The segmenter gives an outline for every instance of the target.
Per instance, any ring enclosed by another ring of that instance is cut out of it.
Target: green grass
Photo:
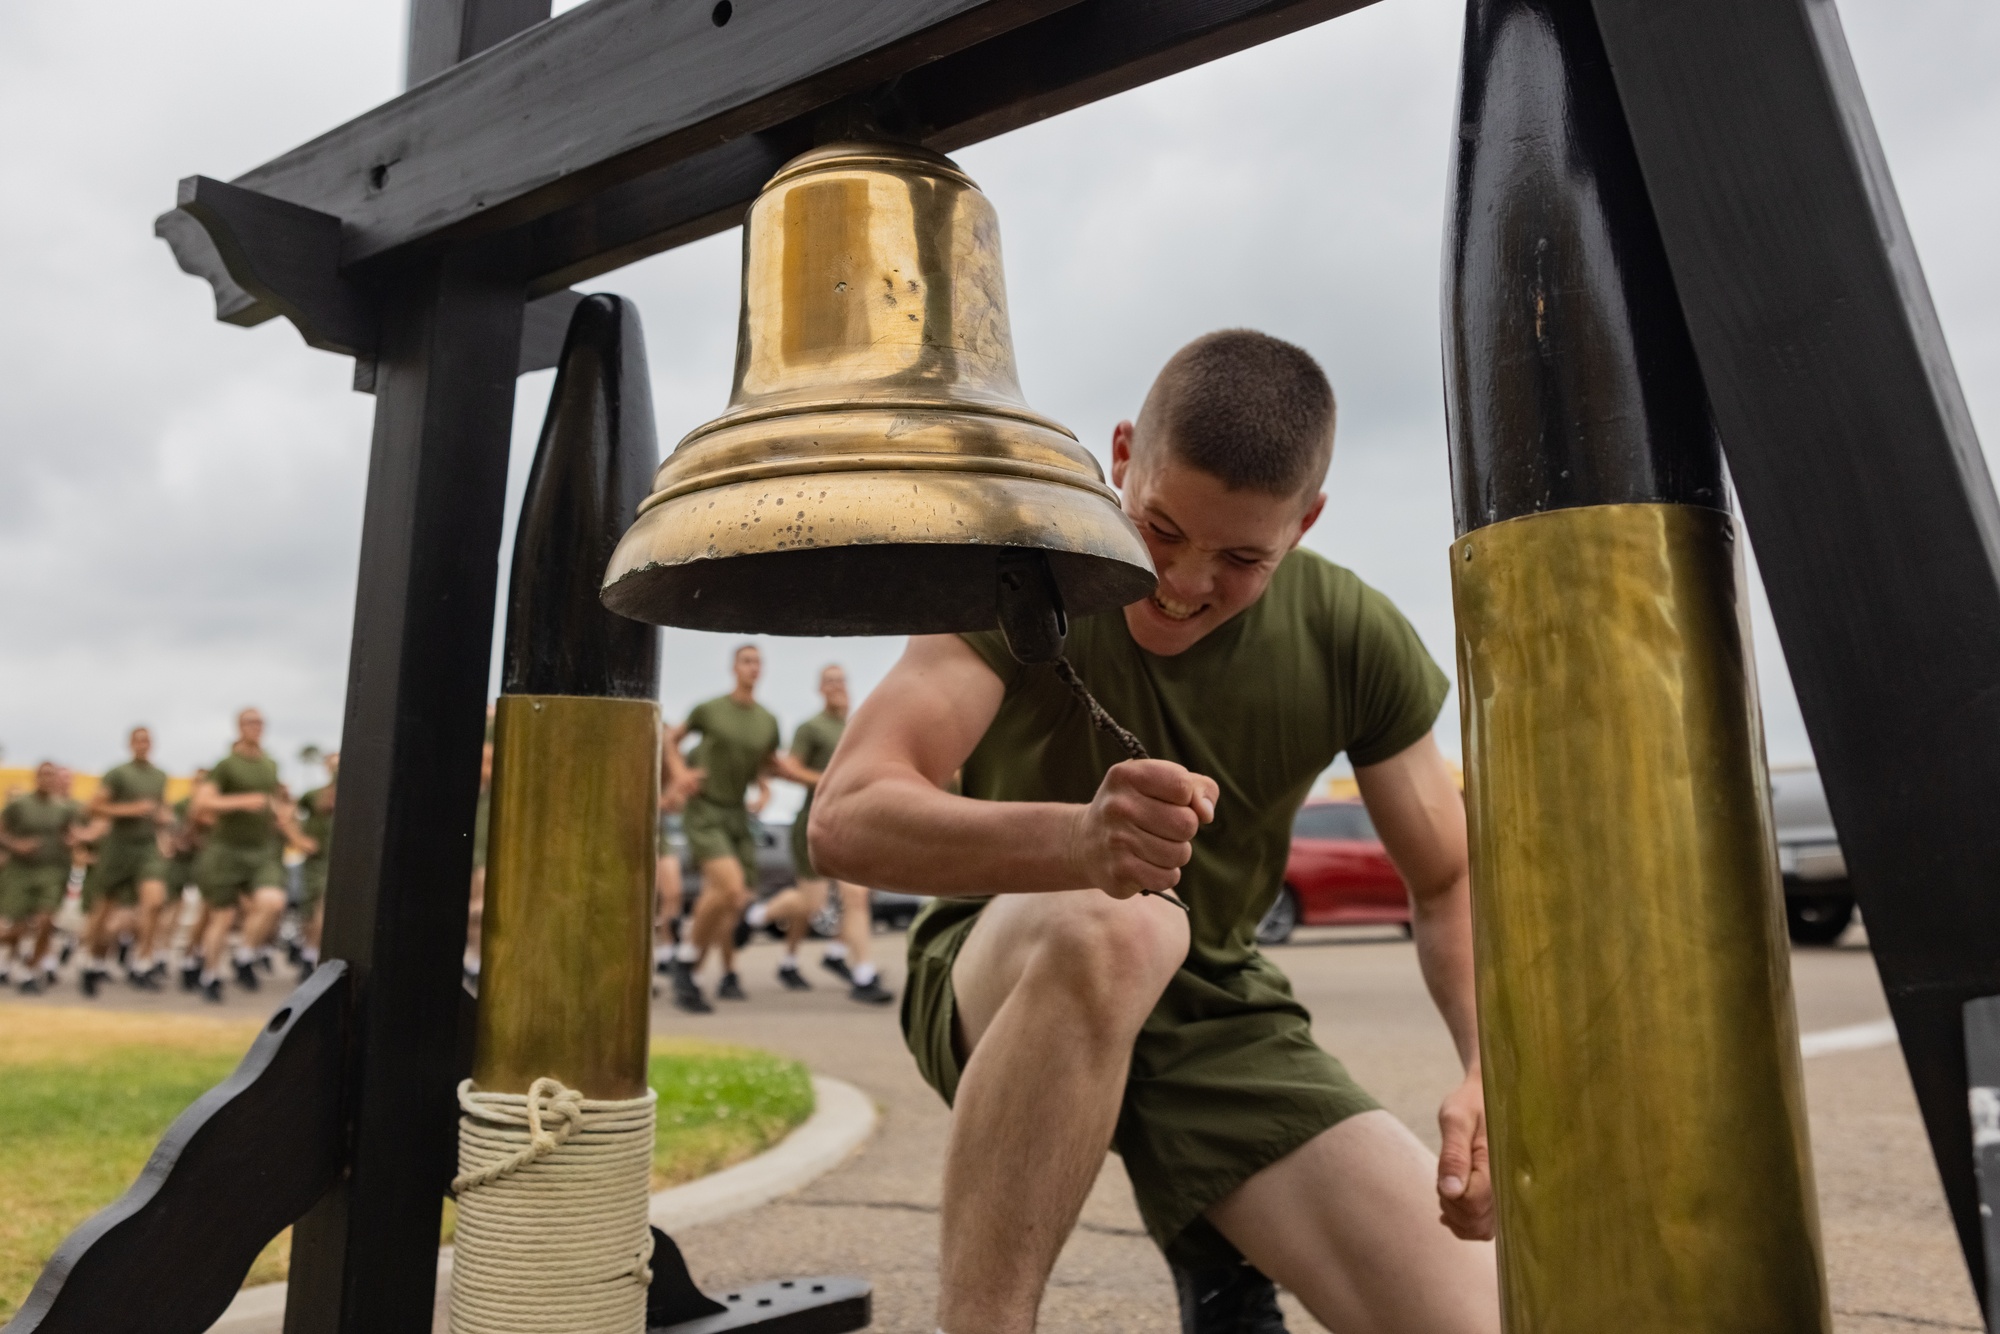
[[[260,1025],[180,1016],[10,1006],[0,1009],[0,1322],[16,1311],[54,1247],[79,1223],[120,1195],[137,1176],[162,1132],[188,1104],[227,1075],[248,1048]],[[660,1094],[653,1174],[654,1189],[693,1179],[759,1153],[812,1113],[814,1099],[807,1071],[801,1064],[752,1049],[679,1039],[655,1044],[648,1076]],[[285,1276],[290,1230],[266,1247],[245,1283],[277,1282]],[[443,1239],[449,1241],[452,1216],[447,1202]]]

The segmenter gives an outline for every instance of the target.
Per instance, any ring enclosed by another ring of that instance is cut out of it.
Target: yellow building
[[[35,783],[35,768],[30,766],[0,766],[0,802],[10,800],[15,796],[32,790]],[[95,793],[100,775],[75,772],[70,796],[87,804]],[[192,776],[169,776],[165,799],[171,804],[190,794],[192,786]]]

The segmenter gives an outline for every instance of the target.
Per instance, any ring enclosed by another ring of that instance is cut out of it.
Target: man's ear
[[[1296,547],[1303,536],[1316,522],[1323,512],[1327,498],[1323,491],[1316,494],[1302,516],[1297,533],[1293,539],[1292,545]]]
[[[1128,420],[1120,420],[1113,429],[1111,442],[1112,452],[1111,480],[1113,485],[1122,489],[1125,477],[1132,460],[1132,449],[1135,433],[1134,423]]]

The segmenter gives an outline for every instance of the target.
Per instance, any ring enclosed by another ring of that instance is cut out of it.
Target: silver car
[[[1798,944],[1831,944],[1843,934],[1854,916],[1855,904],[1845,861],[1816,768],[1807,765],[1774,767],[1771,772],[1773,808],[1790,937]]]

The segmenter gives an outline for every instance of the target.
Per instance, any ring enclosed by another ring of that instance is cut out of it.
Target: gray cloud
[[[41,4],[0,6],[0,116],[11,171],[0,182],[0,479],[0,741],[11,764],[50,754],[91,769],[113,761],[128,722],[152,721],[166,761],[181,768],[219,755],[234,708],[256,701],[270,714],[277,748],[334,741],[340,725],[372,399],[349,393],[347,362],[306,348],[280,321],[249,332],[214,324],[205,288],[177,271],[149,228],[181,174],[233,175],[394,93],[403,18],[397,1]],[[1322,27],[961,152],[1000,212],[1017,346],[1029,399],[1100,450],[1166,355],[1195,333],[1246,324],[1301,342],[1325,362],[1342,400],[1329,510],[1308,542],[1392,594],[1448,669],[1453,655],[1445,549],[1451,537],[1438,368],[1437,273],[1461,8],[1441,0],[1390,0]],[[1990,145],[2000,138],[2000,11],[1985,0],[1851,0],[1841,11],[1973,410],[1988,442],[2000,434],[2000,262],[1990,244],[2000,193]],[[663,445],[722,409],[733,352],[739,238],[730,233],[639,264],[592,285],[634,297],[646,320]],[[767,697],[789,726],[811,713],[817,667],[838,657],[867,688],[894,659],[896,640],[769,642]],[[672,716],[725,687],[731,637],[669,633],[662,702]],[[1758,648],[1773,758],[1809,753],[1766,613]],[[551,376],[522,380],[510,475],[517,496]]]

